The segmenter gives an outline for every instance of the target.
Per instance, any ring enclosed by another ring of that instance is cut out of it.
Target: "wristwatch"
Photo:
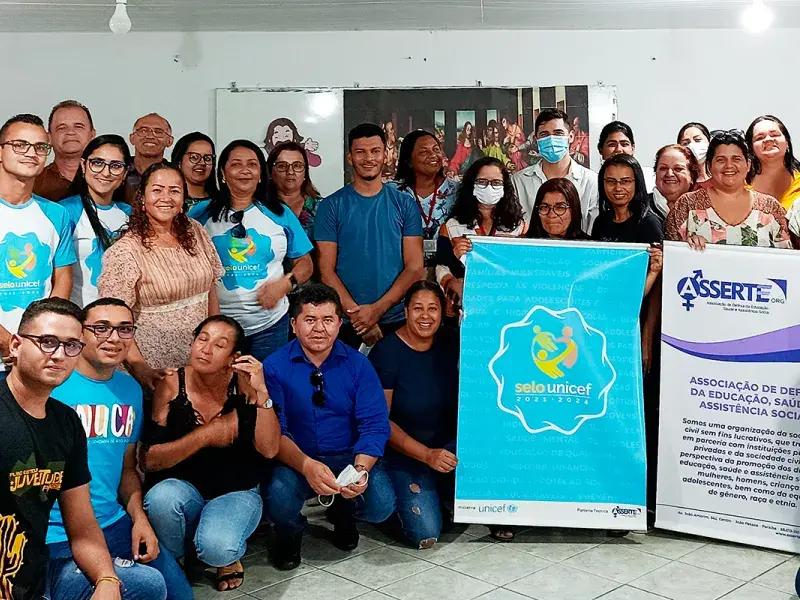
[[[257,409],[269,409],[273,408],[273,400],[269,397],[262,405],[256,404]]]

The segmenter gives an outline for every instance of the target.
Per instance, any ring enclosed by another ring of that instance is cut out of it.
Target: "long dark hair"
[[[417,142],[424,137],[431,137],[439,144],[438,140],[434,134],[426,130],[419,129],[413,131],[406,135],[401,144],[398,159],[397,171],[395,178],[398,183],[398,189],[403,190],[411,188],[415,185],[415,179],[416,175],[412,163],[412,156]],[[444,168],[442,167],[436,176],[444,177]]]
[[[103,146],[109,145],[119,149],[123,157],[123,161],[128,167],[132,161],[128,145],[121,136],[113,134],[107,134],[96,137],[88,143],[82,155],[83,169],[78,169],[68,192],[69,196],[78,195],[93,231],[102,249],[106,251],[111,245],[113,240],[107,229],[100,221],[95,203],[90,194],[88,185],[83,170],[89,168],[86,162],[93,152]],[[112,202],[120,202],[125,203],[124,173],[120,180],[120,185],[113,191]]]
[[[524,220],[523,210],[519,202],[507,168],[503,162],[497,158],[485,156],[477,160],[468,168],[463,177],[451,215],[455,219],[463,225],[474,226],[479,224],[480,214],[478,206],[479,202],[473,194],[475,181],[481,169],[486,166],[496,166],[501,170],[504,184],[504,196],[495,207],[494,214],[494,223],[509,231],[516,229]]]
[[[536,239],[548,239],[549,235],[542,223],[539,209],[546,194],[551,193],[561,194],[569,205],[570,223],[564,235],[564,240],[585,240],[589,238],[582,230],[582,215],[579,194],[575,186],[568,178],[552,178],[544,182],[537,193],[532,211],[531,221],[527,232],[526,237]]]
[[[301,192],[305,197],[310,197],[316,199],[320,199],[321,195],[312,182],[310,175],[310,170],[307,151],[301,144],[293,141],[288,141],[277,144],[270,153],[266,161],[267,174],[271,174],[280,154],[284,151],[293,151],[298,152],[302,155],[305,166],[304,173],[304,181],[302,185]],[[270,198],[280,202],[277,186],[271,175],[268,178],[268,193]]]
[[[677,137],[676,143],[681,144],[682,137],[687,129],[692,128],[698,128],[704,135],[710,142],[711,134],[709,130],[704,124],[697,122],[689,122],[682,126],[679,131]]]
[[[170,162],[179,169],[181,168],[181,163],[191,144],[198,141],[204,141],[211,145],[213,157],[209,176],[204,183],[204,187],[207,197],[212,198],[218,193],[215,177],[216,163],[216,152],[213,140],[205,134],[196,131],[185,135],[178,140],[175,144],[172,152]]]
[[[248,140],[240,139],[228,144],[220,154],[217,172],[219,191],[212,199],[207,209],[213,221],[217,222],[227,217],[231,207],[231,197],[230,190],[224,178],[224,169],[233,150],[240,147],[248,149],[255,153],[261,170],[260,179],[253,196],[254,204],[264,206],[279,216],[283,214],[284,206],[276,197],[271,197],[268,192],[269,172],[263,152],[256,144]]]
[[[643,171],[639,163],[632,155],[618,154],[611,157],[603,163],[598,175],[599,185],[599,214],[613,212],[612,205],[606,192],[604,180],[607,169],[613,166],[622,166],[631,168],[634,174],[635,190],[628,207],[633,219],[637,223],[651,211],[650,204],[650,197],[647,191]]]
[[[787,128],[780,119],[772,115],[762,115],[755,119],[748,128],[745,134],[745,139],[751,153],[751,169],[748,175],[748,182],[752,181],[754,177],[762,172],[761,162],[756,155],[753,145],[754,127],[761,122],[766,121],[770,121],[775,123],[783,134],[787,141],[787,150],[784,156],[784,165],[788,172],[793,175],[800,170],[800,162],[794,155],[792,140]]]

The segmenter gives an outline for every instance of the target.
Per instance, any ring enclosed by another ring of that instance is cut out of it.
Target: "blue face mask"
[[[538,150],[542,157],[549,163],[557,163],[567,155],[569,151],[569,136],[549,136],[537,140]]]

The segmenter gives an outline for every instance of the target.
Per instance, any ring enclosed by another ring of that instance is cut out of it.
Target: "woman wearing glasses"
[[[262,516],[262,502],[258,487],[268,460],[276,456],[280,439],[280,427],[265,385],[262,364],[251,356],[242,355],[245,340],[243,328],[233,319],[217,314],[205,320],[194,330],[188,365],[166,376],[156,387],[153,403],[152,422],[145,432],[140,462],[146,474],[144,508],[161,543],[177,559],[183,556],[187,547],[193,550],[187,557],[217,568],[215,581],[218,591],[232,590],[243,584],[244,570],[239,560],[245,553],[246,541],[256,528]]]
[[[288,342],[289,323],[287,294],[309,279],[314,269],[310,254],[312,246],[294,213],[268,193],[268,173],[264,157],[259,147],[247,140],[237,140],[229,144],[220,155],[218,170],[220,193],[210,201],[202,202],[191,208],[189,215],[204,225],[224,265],[224,276],[216,285],[222,314],[235,318],[242,326],[247,336],[247,352],[261,361]],[[291,271],[284,274],[283,258],[291,260]]]
[[[193,329],[208,316],[219,312],[214,282],[224,274],[218,255],[205,230],[184,214],[185,181],[180,171],[167,163],[157,163],[146,170],[133,202],[127,230],[104,254],[98,285],[100,297],[114,297],[124,300],[134,311],[138,327],[136,338],[138,349],[151,369],[177,368],[186,364]],[[152,385],[152,372],[137,374],[137,378]]]
[[[666,239],[687,241],[694,249],[702,250],[707,243],[749,246],[788,248],[792,246],[788,229],[785,210],[775,198],[748,188],[746,182],[751,166],[751,154],[743,133],[737,130],[713,132],[708,150],[706,167],[710,175],[711,187],[682,195],[668,215],[666,225]]]
[[[189,208],[201,201],[211,199],[217,192],[217,186],[213,175],[215,167],[215,147],[211,138],[200,132],[193,132],[182,137],[176,142],[171,155],[171,163],[181,170],[186,180],[188,193],[186,203]]]
[[[73,264],[73,284],[70,300],[82,307],[96,300],[99,296],[97,285],[101,270],[103,253],[110,247],[117,233],[127,223],[131,208],[125,201],[124,181],[131,158],[128,146],[123,138],[117,135],[102,135],[90,141],[83,153],[78,170],[70,188],[70,196],[62,201],[61,205],[67,210],[72,228],[72,236],[77,262]]]
[[[313,184],[310,177],[308,157],[306,150],[301,144],[293,141],[277,144],[269,154],[266,164],[267,170],[270,175],[268,186],[268,193],[271,198],[275,198],[290,208],[291,212],[297,217],[307,237],[313,242],[313,231],[318,205],[322,197]]]
[[[459,305],[463,290],[464,266],[462,262],[464,255],[473,248],[466,235],[519,237],[525,234],[527,229],[522,210],[511,181],[509,172],[502,160],[488,156],[475,161],[464,174],[450,217],[440,229],[437,245],[436,265],[436,278],[444,290],[449,301],[448,312],[452,314],[455,306]]]
[[[552,178],[543,183],[537,192],[530,223],[526,237],[534,239],[575,240],[588,240],[589,236],[582,231],[581,225],[582,215],[579,195],[574,185],[568,178]]]

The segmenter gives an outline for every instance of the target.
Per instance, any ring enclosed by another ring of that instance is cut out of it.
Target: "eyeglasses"
[[[284,161],[280,161],[275,163],[274,167],[278,172],[285,173],[289,172],[290,170],[296,173],[300,173],[305,171],[305,163],[301,161],[298,161],[291,163]]]
[[[127,166],[125,162],[117,161],[108,161],[98,158],[93,158],[86,161],[91,172],[98,174],[102,173],[107,166],[111,176],[116,176],[122,175],[127,169]]]
[[[310,375],[310,383],[315,389],[312,395],[312,401],[314,405],[320,408],[324,407],[326,398],[324,390],[324,379],[323,374],[320,369],[315,369]]]
[[[74,339],[63,341],[53,335],[49,335],[17,334],[23,338],[28,339],[38,346],[41,352],[45,354],[53,354],[57,351],[59,347],[63,346],[66,357],[76,357],[81,353],[85,345],[82,341]]]
[[[606,177],[604,180],[605,184],[611,187],[616,187],[617,185],[627,187],[635,183],[635,178],[626,178],[618,179]]]
[[[732,137],[743,140],[745,139],[745,135],[743,131],[739,129],[731,129],[729,130],[715,130],[711,131],[711,139],[719,138]]]
[[[160,139],[165,137],[169,135],[169,132],[161,128],[154,128],[145,126],[141,126],[133,132],[140,137],[144,138],[149,136],[153,136]]]
[[[490,184],[493,189],[503,189],[504,185],[504,181],[502,179],[498,180],[476,179],[474,186],[482,189],[486,189]]]
[[[194,152],[189,152],[186,154],[191,164],[198,164],[202,161],[205,165],[209,165],[213,163],[215,156],[214,154],[202,154]]]
[[[232,228],[231,233],[232,237],[240,239],[246,238],[247,234],[246,229],[242,223],[244,213],[243,209],[239,211],[236,211],[230,214],[229,221],[235,224],[235,228]]]
[[[36,155],[41,156],[47,156],[52,150],[52,145],[45,142],[32,143],[25,140],[10,140],[0,144],[0,146],[10,145],[15,153],[19,155],[25,155],[31,147],[33,147]]]
[[[548,215],[551,211],[557,216],[563,216],[569,209],[569,205],[566,203],[560,203],[552,206],[545,204],[541,204],[538,209],[538,213],[542,216]]]
[[[126,324],[115,326],[100,323],[102,324],[84,325],[84,329],[92,331],[97,338],[102,339],[110,338],[114,331],[116,331],[120,339],[133,339],[137,326]]]

